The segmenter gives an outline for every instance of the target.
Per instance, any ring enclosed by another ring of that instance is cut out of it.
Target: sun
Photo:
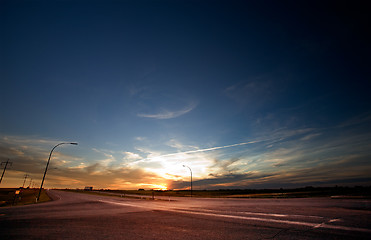
[[[168,190],[167,186],[165,185],[167,184],[154,184],[152,185],[154,190],[159,190],[163,191]]]
[[[168,185],[164,183],[154,184],[141,183],[137,185],[138,188],[142,188],[156,190],[161,190],[163,191],[168,190],[167,186]]]

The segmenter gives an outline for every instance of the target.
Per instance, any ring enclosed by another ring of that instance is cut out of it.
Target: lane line
[[[102,202],[112,204],[142,208],[154,210],[159,210],[173,212],[183,213],[188,214],[208,216],[217,217],[236,219],[248,220],[264,222],[280,223],[292,225],[296,225],[305,226],[313,228],[321,228],[341,230],[350,231],[364,232],[371,233],[371,229],[367,229],[361,228],[332,225],[322,223],[312,223],[299,221],[285,220],[274,219],[264,218],[252,217],[233,215],[220,214],[203,212],[194,212],[177,209],[172,209],[157,207],[152,207],[140,206],[133,204],[124,203],[108,201],[104,200],[99,200]]]
[[[265,213],[252,212],[242,211],[244,212],[238,211],[240,212],[236,212],[236,213],[248,215],[256,215],[265,216],[282,217],[294,217],[311,218],[315,218],[322,219],[325,218],[320,216],[304,215],[295,215],[281,214],[277,214],[271,213],[273,214]],[[211,212],[216,212],[213,210],[202,209],[202,211]],[[228,211],[231,213],[234,213],[230,211]]]

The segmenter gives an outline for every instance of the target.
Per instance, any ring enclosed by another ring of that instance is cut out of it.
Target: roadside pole
[[[7,162],[2,162],[1,165],[4,163],[5,163],[5,166],[1,177],[0,182],[0,184],[2,180],[5,172],[8,164],[12,165],[12,163],[11,161],[10,163],[8,158]]]
[[[24,177],[24,181],[22,187],[23,189],[25,184],[27,178],[28,178],[29,175],[27,174],[26,173]]]

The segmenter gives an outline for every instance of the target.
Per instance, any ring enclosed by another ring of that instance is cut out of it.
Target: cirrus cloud
[[[156,113],[147,114],[145,113],[140,113],[136,116],[147,118],[160,119],[169,119],[176,118],[188,113],[197,107],[198,104],[194,102],[180,110],[172,111],[165,109],[162,110]]]

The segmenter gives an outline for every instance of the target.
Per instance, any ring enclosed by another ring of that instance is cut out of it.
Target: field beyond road
[[[36,203],[36,199],[39,191],[39,189],[35,188],[0,188],[0,205],[1,207],[8,206],[14,206],[31,204]],[[43,202],[51,200],[47,194],[46,193],[44,189],[43,189],[41,193],[39,202]]]
[[[193,190],[192,197],[221,198],[304,198],[321,197],[344,198],[371,198],[371,187],[317,187],[319,188],[311,187],[305,187],[307,188],[285,189],[239,189],[217,190]],[[92,191],[104,194],[112,194],[124,196],[132,196],[136,195],[140,196],[157,197],[191,197],[191,192],[188,190],[117,190],[101,189]],[[90,192],[88,191],[67,189],[70,191],[83,192]]]

